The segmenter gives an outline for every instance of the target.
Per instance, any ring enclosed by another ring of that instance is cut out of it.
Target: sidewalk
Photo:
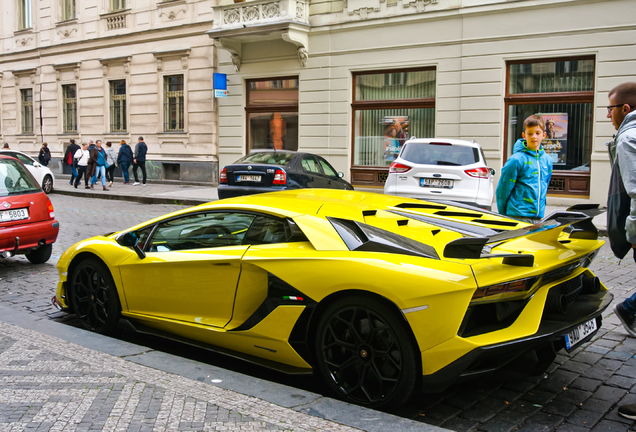
[[[410,431],[443,432],[449,430],[338,401],[317,394],[252,377],[97,334],[0,305],[0,431],[13,431],[171,431],[354,431],[358,430],[404,432]]]
[[[95,190],[87,190],[81,185],[76,189],[69,185],[70,175],[58,175],[56,179],[56,185],[54,193],[76,196],[89,196],[102,199],[122,200],[150,204],[171,204],[198,205],[219,199],[216,187],[204,185],[190,185],[185,182],[173,182],[163,181],[159,183],[148,183],[145,187],[141,185],[135,186],[123,184],[120,178],[109,191],[103,191],[100,183],[95,185]],[[606,236],[606,217],[604,213],[595,217],[593,221],[601,236]],[[549,215],[556,211],[565,211],[568,206],[547,205],[545,215]],[[356,189],[369,192],[382,193],[382,189]]]

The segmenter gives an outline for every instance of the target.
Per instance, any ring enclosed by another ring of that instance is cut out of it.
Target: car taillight
[[[277,169],[275,173],[273,181],[273,185],[285,185],[286,183],[286,174],[283,170]]]
[[[484,178],[486,179],[490,177],[490,172],[489,168],[483,167],[472,169],[468,170],[464,170],[466,174],[472,177],[479,178]]]
[[[389,169],[389,173],[404,173],[409,171],[413,167],[406,165],[395,162],[394,162],[390,165]]]
[[[50,200],[50,199],[47,198],[47,206],[50,219],[54,219],[55,217],[54,208]]]
[[[219,183],[227,183],[227,173],[226,168],[223,168],[221,172],[220,171],[219,179]]]
[[[482,300],[488,297],[502,294],[519,293],[524,293],[530,290],[536,281],[536,276],[531,278],[523,279],[490,286],[488,287],[478,288],[473,295],[471,301]]]

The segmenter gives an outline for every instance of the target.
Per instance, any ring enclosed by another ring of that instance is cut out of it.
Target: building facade
[[[45,140],[59,158],[69,138],[136,141],[138,135],[145,137],[155,169],[153,177],[217,182],[218,169],[256,148],[303,150],[323,155],[357,187],[381,188],[395,149],[386,143],[402,143],[410,137],[445,137],[479,141],[490,165],[498,172],[521,134],[524,117],[538,112],[548,119],[549,137],[543,145],[550,151],[555,169],[550,188],[552,202],[605,202],[610,164],[605,144],[615,131],[606,116],[607,92],[624,81],[636,81],[636,27],[631,16],[636,7],[635,0],[253,0],[242,2],[235,0],[9,0],[1,3],[0,50],[0,139],[31,153]],[[227,98],[213,98],[212,76],[215,71],[228,75]]]
[[[211,80],[214,67],[214,48],[205,32],[212,26],[212,9],[209,1],[65,0],[8,0],[0,3],[0,139],[12,147],[36,155],[42,142],[48,142],[56,165],[61,170],[61,157],[71,138],[83,142],[99,139],[112,142],[117,150],[122,139],[134,145],[141,135],[149,147],[148,177],[213,182],[218,178],[218,152],[217,127]]]

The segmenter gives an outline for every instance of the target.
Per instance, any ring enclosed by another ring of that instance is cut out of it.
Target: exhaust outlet
[[[597,294],[600,290],[600,281],[598,277],[584,277],[582,281],[582,294]]]

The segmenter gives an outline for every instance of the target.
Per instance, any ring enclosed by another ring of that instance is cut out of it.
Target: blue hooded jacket
[[[552,173],[553,165],[552,159],[541,146],[537,151],[528,149],[525,140],[520,139],[514,144],[513,153],[503,166],[497,188],[496,193],[497,207],[500,214],[515,217],[522,217],[543,218],[545,209],[546,197],[548,187]]]

